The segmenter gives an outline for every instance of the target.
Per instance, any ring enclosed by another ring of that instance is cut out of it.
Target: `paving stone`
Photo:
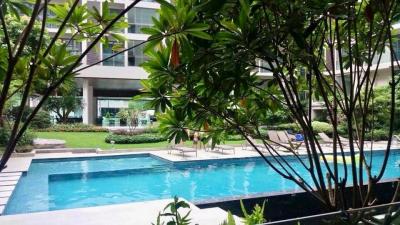
[[[5,192],[0,192],[0,198],[3,198],[10,197],[12,193],[12,191],[3,191]]]
[[[0,186],[0,192],[11,191],[12,191],[16,188],[15,187],[14,185],[9,185],[11,186]]]
[[[4,177],[15,176],[20,176],[23,174],[20,172],[7,172],[9,173],[5,172],[1,172],[3,173],[0,173],[0,177]]]
[[[0,198],[0,205],[6,205],[7,203],[9,198],[7,197],[3,198]]]
[[[9,176],[7,177],[0,177],[0,182],[3,181],[18,181],[20,177],[21,176]]]
[[[14,186],[19,182],[16,180],[14,181],[0,181],[0,186],[8,186],[13,185]]]

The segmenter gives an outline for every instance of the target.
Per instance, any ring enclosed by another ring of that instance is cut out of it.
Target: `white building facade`
[[[75,78],[77,85],[81,90],[83,102],[82,109],[77,111],[70,115],[86,124],[95,124],[100,125],[102,119],[106,114],[113,117],[120,109],[128,107],[128,103],[131,98],[139,93],[141,86],[139,81],[148,77],[147,73],[139,66],[145,59],[142,46],[140,46],[116,56],[97,65],[81,71]],[[141,32],[141,28],[152,26],[152,17],[157,17],[157,11],[159,4],[152,0],[142,0],[124,16],[130,26],[120,31],[127,39],[124,44],[125,49],[147,40],[148,36]],[[115,53],[112,49],[112,41],[109,46],[103,44],[99,44],[91,51],[87,55],[82,61],[82,67],[95,63]],[[110,11],[114,13],[119,13],[134,1],[131,0],[115,0],[109,4]],[[85,42],[73,42],[68,46],[71,51],[76,54],[82,53],[87,47],[89,43]],[[87,4],[87,7],[95,7],[102,13],[102,3],[105,0],[81,0],[80,4]],[[50,34],[57,32],[57,28],[48,23],[48,30]],[[62,0],[56,0],[51,3],[60,3],[65,2]]]

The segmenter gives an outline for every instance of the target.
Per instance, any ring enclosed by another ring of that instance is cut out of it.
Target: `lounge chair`
[[[324,144],[331,145],[333,144],[333,138],[332,140],[329,136],[322,132],[323,133],[318,133],[318,135],[324,143]]]
[[[223,152],[224,151],[233,151],[234,155],[235,153],[235,147],[228,145],[226,145],[216,144],[214,147],[215,150],[221,151],[222,154]],[[212,148],[212,140],[211,140],[205,145],[205,150],[208,151],[206,150],[211,150]]]
[[[286,131],[276,131],[277,136],[278,136],[280,141],[279,144],[291,149],[296,150],[301,146],[303,142],[293,141],[290,140],[290,139],[285,132]]]
[[[267,152],[267,150],[264,144],[261,144],[259,143],[254,139],[250,136],[247,136],[247,137],[250,141],[251,142],[247,141],[247,138],[244,145],[242,145],[242,149],[245,150],[250,146],[251,147],[253,147],[250,142],[254,143],[252,144],[257,147],[261,152]]]
[[[333,145],[333,139],[329,137],[329,136],[322,132],[320,133],[318,133],[318,135],[325,144],[329,145]],[[349,140],[343,137],[339,136],[340,140],[343,145],[348,145],[349,141]]]
[[[183,146],[179,146],[182,144],[176,144],[175,141],[175,136],[169,143],[170,148],[169,149],[168,154],[171,154],[173,149],[174,150],[178,151],[183,154],[182,155],[184,158],[184,154],[187,153],[195,152],[197,158],[197,146],[196,148],[192,148]]]

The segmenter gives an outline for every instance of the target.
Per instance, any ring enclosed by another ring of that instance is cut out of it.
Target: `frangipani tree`
[[[169,32],[151,36],[148,41],[138,44],[126,49],[122,48],[125,37],[119,32],[128,25],[123,16],[140,2],[140,0],[133,1],[117,14],[110,11],[110,1],[101,1],[101,10],[83,3],[79,0],[68,0],[60,4],[51,2],[51,0],[34,0],[30,1],[10,0],[0,0],[0,87],[0,129],[4,129],[8,123],[4,123],[6,107],[13,100],[12,95],[19,95],[17,102],[19,106],[16,117],[11,122],[10,137],[0,161],[0,172],[4,169],[18,141],[24,133],[32,120],[45,103],[48,98],[61,88],[66,81],[72,80],[75,75],[84,70],[145,43],[162,39],[176,33],[176,31]],[[96,48],[99,43],[107,44],[112,42],[115,54],[88,65],[81,66],[81,62],[90,51]],[[41,98],[23,123],[21,119],[27,106],[31,94],[39,94]],[[73,41],[87,41],[88,45],[80,54],[74,55],[68,51],[68,45]],[[186,30],[183,26],[179,31],[187,34],[191,32],[201,35],[207,26],[199,27],[194,19],[186,21],[187,28],[196,27],[195,31]],[[15,21],[23,17],[25,21],[16,33],[13,24],[8,22],[10,17]],[[50,24],[56,27],[56,32],[49,36],[46,27]],[[48,17],[50,11],[54,16]]]
[[[179,32],[162,40],[152,41],[148,48],[159,47],[155,50],[148,50],[149,61],[143,64],[151,76],[144,84],[147,91],[146,97],[153,97],[152,105],[163,113],[161,122],[170,140],[180,141],[189,137],[185,132],[189,129],[203,132],[210,138],[217,139],[222,133],[232,130],[239,132],[277,173],[296,184],[316,198],[330,211],[366,207],[377,203],[374,189],[383,176],[390,155],[392,138],[396,87],[399,81],[395,72],[399,67],[393,47],[393,23],[399,20],[399,2],[394,0],[377,1],[331,0],[306,1],[288,0],[265,1],[261,0],[222,0],[190,1],[177,0],[171,4],[163,1],[159,18],[147,32],[152,35],[174,32]],[[382,162],[374,164],[372,146],[366,144],[365,136],[372,123],[371,117],[372,97],[382,54],[390,54],[390,72],[391,100],[389,116],[391,125],[387,132],[389,138]],[[260,131],[260,126],[264,124],[267,112],[278,105],[285,108],[300,127],[304,135],[306,155],[301,157],[290,147],[280,146],[292,155],[302,166],[301,170],[294,168],[274,145],[281,145],[268,140]],[[312,126],[312,104],[314,95],[319,96],[328,113],[328,119],[333,128],[332,161],[326,156]],[[204,23],[208,28],[208,35],[189,35],[180,31],[189,19]],[[345,151],[344,141],[338,134],[338,115],[345,123],[349,144],[347,157]],[[346,216],[352,225],[367,220],[367,216],[361,212]],[[270,157],[266,157],[249,137],[261,138]],[[266,81],[257,76],[257,69],[270,71],[273,81]],[[383,223],[390,224],[393,218],[399,215],[399,211],[392,215],[390,209]],[[351,185],[350,200],[345,193],[345,187]],[[399,187],[392,200],[397,202]]]

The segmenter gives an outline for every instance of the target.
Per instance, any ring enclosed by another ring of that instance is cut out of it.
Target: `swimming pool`
[[[5,214],[14,214],[105,205],[168,198],[177,195],[191,201],[215,200],[225,198],[275,192],[294,191],[300,190],[295,184],[282,178],[260,158],[207,160],[172,163],[149,154],[138,154],[134,155],[42,160],[33,160],[28,172],[22,176],[5,210]],[[387,169],[384,178],[398,178],[400,174],[400,151],[396,150],[391,153]],[[305,172],[303,168],[290,157],[286,158],[299,173]],[[379,164],[382,160],[383,153],[377,150],[374,154],[374,163]]]

